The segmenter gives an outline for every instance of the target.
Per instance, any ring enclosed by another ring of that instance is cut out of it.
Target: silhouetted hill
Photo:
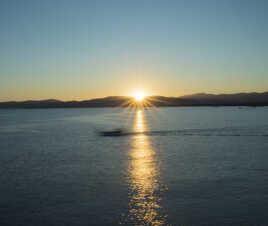
[[[268,101],[268,92],[261,93],[257,93],[255,92],[253,93],[247,93],[227,94],[218,94],[216,95],[212,94],[200,93],[181,97],[181,98],[186,99],[194,100],[198,102],[200,104],[205,105],[209,104],[210,105],[218,105],[216,104],[223,105],[248,105],[252,106],[257,105],[255,106],[263,105],[267,105]]]
[[[201,93],[179,97],[175,97],[153,96],[147,97],[144,102],[146,106],[154,106],[158,107],[171,106],[268,106],[268,91],[263,93],[248,93],[226,94],[216,94],[218,95],[211,94]],[[118,96],[109,96],[111,97],[100,98],[88,100],[78,101],[63,101],[52,99],[36,101],[36,100],[23,101],[19,102],[14,101],[6,102],[0,102],[0,108],[77,108],[100,107],[118,107],[133,106],[137,105],[132,97]]]

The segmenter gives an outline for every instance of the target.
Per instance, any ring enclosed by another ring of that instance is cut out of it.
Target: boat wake
[[[147,131],[137,132],[133,131],[129,131],[118,129],[115,130],[99,132],[99,135],[104,136],[133,136],[137,135],[156,136],[203,136],[232,137],[267,137],[268,135],[268,131],[260,131],[262,132],[248,130],[238,129],[194,129],[172,130],[165,130]]]

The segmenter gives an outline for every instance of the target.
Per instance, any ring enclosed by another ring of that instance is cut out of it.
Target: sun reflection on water
[[[131,161],[129,169],[130,187],[130,194],[129,211],[127,215],[125,222],[132,225],[167,225],[165,221],[166,217],[162,214],[160,214],[161,210],[160,202],[161,198],[160,199],[161,188],[158,177],[159,175],[155,153],[152,149],[149,140],[147,136],[141,133],[133,137],[132,142],[133,148],[130,153]],[[134,125],[134,131],[138,132],[142,132],[146,130],[146,124],[143,110],[136,110],[136,117]]]

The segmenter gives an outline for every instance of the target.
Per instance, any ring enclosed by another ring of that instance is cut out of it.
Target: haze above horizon
[[[38,99],[80,100],[108,96],[129,96],[137,90],[144,90],[148,95],[175,96],[202,92],[213,93],[264,92],[268,90],[267,62],[268,58],[268,49],[267,45],[268,35],[268,2],[264,0],[254,1],[247,0],[227,1],[198,0],[170,1],[151,0],[145,1],[118,1],[50,0],[45,1],[37,0],[20,1],[16,0],[2,0],[0,4],[0,101]]]

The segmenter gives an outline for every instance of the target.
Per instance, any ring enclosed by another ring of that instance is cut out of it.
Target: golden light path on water
[[[167,225],[165,221],[165,216],[162,214],[160,214],[161,209],[160,202],[160,194],[162,189],[159,183],[159,178],[158,180],[159,173],[155,153],[152,149],[148,136],[142,134],[142,133],[132,137],[132,149],[130,153],[131,160],[129,168],[130,188],[130,193],[129,212],[127,215],[126,223],[133,225]],[[134,125],[134,132],[142,132],[147,130],[145,118],[143,110],[139,109],[136,113]]]

